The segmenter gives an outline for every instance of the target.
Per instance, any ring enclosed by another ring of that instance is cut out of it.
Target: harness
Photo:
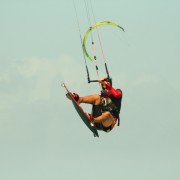
[[[120,119],[119,115],[120,111],[119,107],[117,107],[117,106],[112,100],[110,97],[102,97],[101,104],[102,112],[109,111],[112,115],[114,117],[118,120],[118,127],[120,124]]]
[[[111,131],[112,129],[112,125],[108,127],[104,127],[101,123],[96,123],[94,124],[97,130],[101,130],[107,132],[107,133]]]

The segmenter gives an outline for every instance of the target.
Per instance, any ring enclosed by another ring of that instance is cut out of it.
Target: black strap
[[[120,126],[120,116],[118,114],[118,118],[116,119],[118,119],[118,123],[117,126]]]

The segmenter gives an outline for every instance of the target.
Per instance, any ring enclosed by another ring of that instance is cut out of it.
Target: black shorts
[[[93,105],[92,110],[92,115],[94,118],[98,117],[102,115],[102,109],[101,104],[99,105]],[[105,127],[101,124],[103,123],[96,123],[94,124],[97,130],[102,130],[106,132],[107,132],[111,131],[112,127],[113,126]]]
[[[108,127],[105,127],[101,124],[103,123],[96,123],[94,124],[97,130],[101,130],[106,132],[110,132],[112,129],[112,125]]]
[[[93,105],[92,108],[92,116],[95,118],[102,115],[102,109],[101,104],[99,105]]]

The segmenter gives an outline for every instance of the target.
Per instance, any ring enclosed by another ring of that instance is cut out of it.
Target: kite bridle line
[[[106,60],[103,48],[101,40],[99,31],[97,27],[96,26],[97,36],[98,34],[98,39],[101,51],[104,62],[105,66],[105,68],[107,75],[108,80],[110,78],[109,75],[108,68],[107,67]]]
[[[87,64],[87,62],[84,50],[83,49],[83,42],[81,34],[79,22],[77,12],[75,1],[76,0],[73,0],[73,4],[75,12],[76,18],[76,22],[77,24],[80,37],[81,44],[83,52],[84,61],[86,69],[87,74],[87,78],[89,84],[90,83],[90,79],[89,72]]]
[[[99,79],[100,75],[99,77],[99,73],[97,63],[97,56],[95,54],[94,41],[92,41],[92,53],[93,57],[96,70],[98,79]],[[92,3],[92,1],[90,0],[90,7],[93,18],[94,23],[96,23],[96,20],[93,8]],[[102,87],[100,85],[100,87],[102,91]]]
[[[94,82],[98,82],[98,80],[91,80],[90,77],[88,68],[87,63],[87,59],[91,60],[90,61],[94,61],[94,64],[95,66],[98,79],[99,79],[99,75],[97,63],[97,58],[95,54],[94,45],[94,43],[92,33],[91,31],[94,29],[96,29],[98,37],[98,39],[102,55],[104,62],[105,69],[107,76],[108,79],[110,79],[110,77],[108,69],[104,52],[102,45],[102,44],[99,31],[98,30],[98,26],[106,25],[110,25],[115,26],[119,28],[124,31],[124,29],[120,26],[115,23],[109,21],[97,22],[96,22],[92,6],[91,0],[90,0],[91,6],[91,10],[94,18],[95,24],[91,25],[90,20],[90,15],[88,7],[88,2],[85,1],[87,0],[84,0],[85,4],[85,7],[87,15],[88,22],[90,27],[86,32],[83,39],[82,39],[79,22],[78,18],[77,11],[75,3],[75,0],[73,0],[74,7],[76,16],[76,21],[77,23],[80,36],[81,44],[83,51],[83,55],[86,69],[87,75],[88,84],[89,83]],[[92,59],[88,53],[86,49],[86,46],[87,38],[89,34],[91,34],[92,48],[92,50],[93,60]]]
[[[98,80],[90,80],[89,69],[88,71],[87,60],[86,55],[84,51],[83,42],[83,40],[81,34],[80,28],[79,21],[78,17],[77,12],[75,1],[76,0],[73,0],[73,4],[75,12],[76,18],[76,22],[77,24],[80,37],[81,44],[83,52],[84,61],[86,70],[88,83],[94,82],[98,82]],[[88,8],[88,3],[84,0],[85,4],[85,7],[88,21],[89,25],[90,26],[91,26],[90,19],[90,14]],[[94,61],[95,65],[98,78],[99,78],[98,67],[96,61],[96,57],[94,54]],[[94,53],[94,45],[92,33],[91,32],[91,36],[92,46],[93,44],[92,49]]]
[[[94,44],[93,37],[91,30],[91,28],[93,28],[91,23],[90,16],[90,9],[91,11],[93,16],[94,24],[98,23],[97,22],[94,14],[92,3],[91,0],[89,0],[90,2],[90,7],[89,9],[88,2],[85,0],[84,0],[85,4],[87,17],[89,24],[90,28],[89,29],[90,35],[91,33],[92,49],[92,53],[94,61],[94,64],[95,66],[98,79],[99,79],[99,75],[97,63],[97,58],[95,54]],[[102,45],[102,44],[99,31],[98,32],[98,28],[96,25],[96,30],[98,37],[99,45],[101,50],[102,56],[104,60],[105,68],[108,80],[110,78],[106,62],[106,60],[104,52]],[[96,80],[90,80],[89,83],[92,82],[99,82]],[[83,48],[84,51],[85,47],[85,45]]]
[[[90,32],[91,38],[92,50],[91,48],[92,52],[93,58],[96,71],[96,73],[99,80],[99,73],[97,63],[97,58],[95,54],[95,50],[94,45],[93,35],[92,32]],[[93,26],[92,25],[91,21],[90,10],[88,0],[84,0],[85,7],[88,21],[89,27]],[[93,17],[94,18],[94,22],[95,22],[95,18],[92,6],[91,0],[90,0],[90,4]],[[95,82],[90,80],[89,79],[88,83],[93,82]]]

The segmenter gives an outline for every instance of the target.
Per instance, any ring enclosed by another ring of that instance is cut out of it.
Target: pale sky
[[[104,21],[113,21],[125,28],[125,34],[114,27],[99,27],[110,74],[113,79],[114,88],[122,88],[123,94],[121,117],[121,127],[116,126],[113,131],[109,133],[99,132],[100,138],[95,138],[76,113],[70,101],[65,98],[65,89],[60,86],[64,81],[71,91],[84,95],[100,92],[97,84],[88,84],[86,74],[76,18],[72,0],[34,0],[30,1],[22,0],[11,0],[7,1],[1,0],[0,5],[0,102],[0,180],[48,180],[53,179],[72,180],[107,180],[111,179],[116,180],[122,179],[127,180],[179,180],[180,162],[180,145],[179,141],[180,135],[180,60],[180,1],[176,0],[139,0],[135,1],[129,0],[91,0],[97,22]],[[85,10],[84,1],[75,0],[80,28],[82,37],[89,27]],[[93,63],[88,62],[92,78],[96,77]],[[91,110],[91,106],[85,105],[86,112]],[[100,71],[103,75],[104,67],[100,65]],[[101,56],[97,61],[102,61]]]

